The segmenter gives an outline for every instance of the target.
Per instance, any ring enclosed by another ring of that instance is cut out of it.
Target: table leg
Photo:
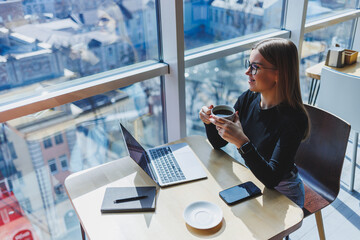
[[[86,240],[86,235],[84,230],[81,224],[80,225],[81,232],[82,240]]]
[[[358,137],[359,133],[357,132],[355,132],[355,134],[353,142],[353,154],[351,164],[351,170],[350,183],[349,190],[352,191],[354,190],[354,188],[355,173],[356,165],[357,152],[358,144]]]
[[[320,87],[320,81],[319,80],[315,80],[317,81],[316,84],[317,82],[316,86],[314,89],[314,94],[316,95],[313,95],[312,104],[313,105],[315,105],[319,91]],[[315,94],[315,89],[316,88],[316,92]]]
[[[308,104],[311,104],[313,95],[313,85],[315,80],[316,79],[312,78],[309,92],[308,100]]]

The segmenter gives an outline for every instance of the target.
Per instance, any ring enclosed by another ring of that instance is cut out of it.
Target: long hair
[[[302,100],[300,87],[299,66],[299,61],[297,48],[295,44],[291,41],[287,39],[277,38],[270,38],[257,43],[254,45],[253,49],[257,49],[262,56],[270,63],[275,66],[278,70],[278,81],[276,86],[277,88],[277,99],[291,106],[292,108],[301,110],[306,114],[308,121],[308,127],[305,132],[303,139],[305,139],[309,136],[310,130],[310,123],[309,116],[306,110]]]

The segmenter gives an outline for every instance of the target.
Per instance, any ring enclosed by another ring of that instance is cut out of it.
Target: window
[[[2,3],[2,9],[12,9],[7,17],[7,22],[14,22],[14,24],[6,25],[4,29],[10,30],[5,35],[1,34],[0,45],[0,104],[9,103],[9,97],[14,100],[48,94],[47,86],[52,86],[52,91],[57,87],[62,88],[64,84],[69,84],[69,80],[76,80],[85,83],[89,81],[98,79],[105,75],[100,75],[95,78],[82,78],[91,75],[101,73],[106,74],[115,67],[120,72],[121,68],[139,63],[146,63],[159,60],[158,41],[158,34],[148,34],[149,30],[157,32],[156,4],[142,4],[142,0],[126,0],[124,1],[106,1],[100,4],[93,3],[85,5],[80,2],[76,2],[58,5],[54,2],[48,4],[53,4],[53,13],[43,4],[34,4],[29,1],[21,1],[14,3],[10,1]],[[113,56],[117,59],[111,63],[107,62],[107,49],[112,45],[116,49],[126,48],[126,52],[113,51]],[[144,14],[148,16],[147,21],[142,21]],[[139,31],[144,34],[135,34]],[[51,14],[55,17],[49,19]],[[48,84],[42,84],[45,80]]]
[[[17,178],[21,184],[24,184],[24,181],[23,176],[21,171],[17,171]]]
[[[68,170],[68,165],[67,156],[65,155],[63,155],[59,157],[59,160],[61,165],[62,171],[64,171]]]
[[[47,137],[49,138],[44,139],[43,142],[45,150],[47,148],[48,148],[52,147],[52,143],[51,138]]]
[[[198,115],[199,109],[203,106],[225,104],[233,106],[240,94],[248,89],[247,77],[245,74],[245,69],[244,65],[245,61],[250,56],[250,51],[246,51],[240,53],[191,67],[185,69],[186,87],[186,109],[187,135],[205,135],[205,127]],[[237,149],[231,149],[230,143],[227,147],[228,151],[233,157],[238,158]]]
[[[9,221],[10,223],[10,220],[8,212],[12,210],[8,209],[8,207],[4,207],[6,208],[2,208],[0,211],[0,218],[2,221],[0,223],[2,222],[4,224],[8,223]]]
[[[15,121],[11,121],[7,123],[20,132],[14,132],[9,128],[5,128],[9,139],[16,138],[18,145],[28,149],[24,154],[18,167],[18,171],[26,171],[29,165],[34,167],[34,172],[30,173],[31,181],[24,180],[21,185],[17,178],[21,175],[13,176],[16,187],[22,194],[18,201],[29,199],[34,214],[46,217],[46,211],[43,207],[43,201],[52,205],[62,218],[71,207],[65,210],[63,201],[66,197],[63,191],[63,187],[60,187],[61,179],[72,173],[124,157],[128,154],[120,132],[119,121],[123,123],[145,147],[151,147],[165,143],[164,122],[162,103],[161,78],[152,78],[135,84],[71,103],[57,107],[50,111],[30,116],[25,116]],[[66,147],[57,147],[49,148],[45,151],[41,151],[41,146],[51,138],[40,139],[44,134],[54,136],[55,142],[61,135]],[[71,236],[72,230],[79,227],[74,225],[68,232],[65,228],[61,234]],[[18,134],[27,129],[26,134]],[[44,169],[44,164],[49,169]],[[39,123],[46,123],[46,125],[38,124]],[[49,189],[53,191],[44,191]],[[54,197],[52,192],[56,193]]]
[[[55,136],[55,141],[56,145],[62,144],[63,142],[63,138],[61,133],[60,133],[56,135]]]
[[[24,199],[24,200],[20,202],[20,204],[22,208],[26,214],[31,213],[33,211],[32,208],[30,200],[28,198]]]
[[[348,10],[355,9],[356,7],[356,2],[358,1],[352,0],[348,1],[340,0],[333,0],[329,1],[319,0],[309,0],[308,3],[306,19],[308,21],[312,21],[318,19],[327,17],[333,15],[339,14],[339,12],[344,12],[344,10]]]
[[[34,216],[47,220],[39,231],[39,235],[54,238],[72,239],[73,233],[80,228],[75,216],[68,202],[54,194],[62,183],[65,175],[102,164],[127,155],[118,124],[120,120],[146,148],[180,138],[184,134],[206,134],[198,117],[199,107],[210,102],[231,104],[240,93],[248,88],[244,78],[243,59],[248,57],[248,51],[256,41],[270,37],[292,38],[296,42],[304,37],[305,44],[321,42],[328,33],[332,40],[335,34],[324,32],[318,35],[310,25],[312,18],[303,26],[288,24],[294,21],[304,22],[303,15],[286,17],[285,13],[295,6],[297,12],[302,12],[303,6],[296,5],[296,0],[266,0],[262,1],[238,0],[183,0],[183,9],[173,0],[147,0],[145,5],[143,0],[101,1],[64,1],[54,1],[47,1],[45,7],[48,12],[44,13],[38,2],[30,0],[26,1],[3,1],[2,5],[6,12],[2,17],[2,26],[0,30],[0,118],[5,130],[0,135],[6,135],[16,150],[26,149],[16,161],[12,183],[18,192],[19,202],[29,201]],[[355,0],[347,1],[334,0],[325,2],[346,3],[342,10],[355,12],[335,24],[345,31],[350,31],[351,20],[359,18],[359,11],[352,7]],[[10,13],[13,17],[8,22],[7,4],[17,5],[16,11]],[[53,212],[48,211],[56,211],[58,219],[68,217],[65,229],[62,222],[51,218]],[[318,59],[319,55],[303,58],[305,65]],[[352,39],[344,34],[339,41],[341,45]],[[320,28],[330,28],[332,23],[325,14],[320,16],[330,25]],[[1,158],[4,154],[0,151],[0,168],[5,166]],[[31,224],[37,226],[37,220],[30,218]],[[23,177],[15,172],[26,172]],[[183,33],[175,32],[184,27]],[[184,22],[175,22],[183,17]],[[51,147],[59,143],[59,147]]]
[[[59,197],[63,196],[64,194],[64,188],[62,184],[59,184],[55,186],[54,189],[55,194]]]
[[[252,1],[222,1],[218,0],[212,1],[184,0],[184,16],[193,16],[192,22],[187,19],[184,23],[185,45],[187,50],[218,42],[248,35],[255,33],[261,33],[261,31],[272,29],[277,30],[281,30],[281,22],[283,2],[282,0],[257,2],[251,6]],[[208,15],[205,13],[211,13]]]
[[[51,174],[53,175],[58,173],[57,165],[56,164],[56,160],[54,159],[50,159],[52,160],[48,160],[48,163]]]
[[[352,35],[354,24],[354,20],[348,21],[333,25],[314,31],[305,34],[301,56],[300,72],[301,84],[303,96],[303,100],[307,102],[308,94],[310,90],[311,84],[310,79],[305,76],[306,69],[320,62],[325,61],[328,49],[335,46],[335,44],[339,44],[342,48],[351,48],[352,40]]]
[[[1,179],[0,182],[0,195],[2,195],[2,197],[8,197],[10,196],[9,191],[9,189],[7,185],[5,180],[3,179]]]
[[[13,142],[9,142],[8,145],[9,149],[12,159],[16,159],[17,157],[17,156],[14,146]]]

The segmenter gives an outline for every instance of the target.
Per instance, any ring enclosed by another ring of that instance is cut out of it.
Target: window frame
[[[49,169],[49,171],[51,175],[55,175],[55,174],[59,173],[59,168],[58,170],[57,162],[55,158],[51,158],[53,159],[50,159],[47,161]],[[53,171],[52,172],[51,165],[54,165],[56,169]]]
[[[68,169],[68,158],[66,154],[62,154],[64,155],[59,156],[59,160],[62,172],[63,171],[67,171]],[[66,162],[66,166],[64,168],[63,163],[64,162]]]
[[[55,145],[59,145],[64,143],[63,137],[62,133],[59,133],[54,136]]]
[[[47,89],[41,95],[33,96],[19,100],[13,100],[7,104],[0,104],[0,121],[1,123],[20,117],[32,114],[79,100],[113,90],[131,85],[135,83],[166,74],[169,72],[168,64],[162,63],[152,63],[146,62],[139,65],[131,66],[131,70],[123,69],[118,69],[104,73],[97,74],[94,76],[86,77],[62,84],[57,85],[56,88],[51,90]]]
[[[315,31],[316,30],[324,28],[350,20],[357,19],[360,17],[360,9],[356,9],[352,10],[344,10],[339,14],[333,15],[325,18],[321,18],[317,20],[316,19],[305,24],[304,29],[304,34]]]
[[[53,145],[53,143],[51,137],[49,136],[50,137],[45,137],[47,138],[43,139],[43,143],[44,149],[48,149],[52,147]]]
[[[300,53],[304,34],[324,27],[353,19],[357,22],[360,15],[360,9],[345,11],[341,14],[316,20],[306,23],[306,13],[308,0],[284,0],[284,23],[279,31],[249,39],[236,39],[230,44],[223,43],[214,48],[199,52],[184,53],[184,36],[183,1],[169,0],[156,0],[158,11],[159,34],[160,50],[160,61],[132,66],[128,69],[116,69],[110,73],[97,74],[88,81],[89,78],[75,80],[73,86],[60,87],[49,92],[45,92],[40,96],[34,96],[5,104],[0,104],[0,123],[25,116],[99,94],[119,88],[125,87],[135,83],[144,81],[151,78],[158,77],[162,78],[163,94],[163,102],[165,117],[165,142],[172,141],[186,136],[186,122],[181,120],[186,118],[185,103],[185,87],[184,68],[193,66],[241,52],[248,49],[257,41],[270,37],[288,38],[295,42]],[[360,29],[357,23],[354,35],[354,49],[359,50]],[[359,0],[357,4],[359,9]]]

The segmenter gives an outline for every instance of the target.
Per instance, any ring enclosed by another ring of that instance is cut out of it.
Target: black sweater
[[[239,112],[239,117],[245,134],[256,149],[255,150],[243,155],[246,164],[254,174],[266,187],[271,188],[277,186],[284,176],[290,172],[294,166],[294,157],[304,135],[308,122],[306,114],[300,110],[293,109],[288,105],[283,103],[269,109],[264,110],[260,108],[260,103],[261,97],[260,93],[255,93],[248,90],[240,96],[234,106],[235,110]],[[211,124],[205,124],[207,136],[210,142],[215,149],[219,149],[229,143],[218,135],[215,125]]]

